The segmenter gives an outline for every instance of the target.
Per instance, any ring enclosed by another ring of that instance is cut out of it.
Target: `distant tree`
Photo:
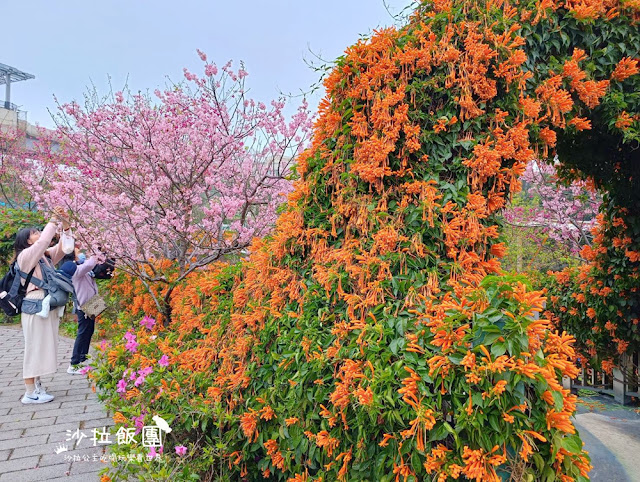
[[[35,207],[33,197],[24,181],[27,176],[33,177],[29,184],[41,181],[41,174],[34,170],[31,162],[29,152],[26,148],[26,137],[23,131],[16,129],[0,130],[0,206],[8,208],[24,208],[29,210]]]
[[[510,249],[510,254],[505,260],[506,267],[517,270],[528,269],[561,269],[580,260],[579,253],[583,246],[591,244],[591,230],[596,223],[596,217],[601,201],[599,195],[582,181],[575,181],[569,185],[558,184],[555,166],[534,161],[529,163],[522,177],[523,190],[515,196],[504,213],[507,224],[505,231]]]

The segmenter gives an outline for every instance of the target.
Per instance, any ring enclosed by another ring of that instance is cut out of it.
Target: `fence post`
[[[626,377],[624,372],[620,368],[616,367],[613,370],[613,387],[614,397],[615,401],[623,405],[624,405],[630,402],[630,397],[626,395]],[[625,363],[621,359],[621,364]]]

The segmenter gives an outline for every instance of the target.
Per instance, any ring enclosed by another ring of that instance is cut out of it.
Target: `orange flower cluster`
[[[536,319],[545,299],[519,282],[503,277],[498,258],[505,253],[497,219],[510,194],[520,189],[519,177],[529,161],[552,150],[565,134],[596,130],[598,119],[588,116],[618,84],[637,74],[637,62],[626,57],[604,74],[587,69],[587,53],[579,49],[559,54],[558,68],[538,74],[530,70],[523,32],[528,25],[559,33],[548,26],[561,15],[601,22],[638,9],[616,0],[531,1],[513,5],[503,0],[488,0],[472,5],[461,0],[421,2],[407,27],[381,30],[350,47],[324,82],[328,96],[321,102],[312,145],[298,160],[298,179],[271,236],[255,241],[234,287],[221,287],[216,267],[210,274],[197,273],[171,301],[180,343],[171,354],[194,388],[205,373],[210,385],[195,396],[218,408],[225,427],[228,455],[241,452],[248,470],[291,480],[376,480],[382,473],[395,475],[396,481],[436,474],[439,479],[499,480],[498,470],[520,469],[535,477],[534,452],[561,480],[574,480],[588,471],[588,462],[580,448],[570,452],[565,446],[579,446],[570,417],[575,410],[575,398],[560,386],[560,377],[577,375],[572,336],[551,332],[548,318]],[[224,292],[232,296],[232,306],[216,304]],[[568,283],[571,276],[562,274],[557,280]],[[628,250],[628,260],[636,258],[636,250]]]
[[[577,338],[583,364],[591,363],[595,367],[610,373],[622,355],[632,352],[640,347],[640,340],[634,327],[640,322],[632,307],[640,281],[640,257],[635,255],[640,248],[638,243],[631,235],[638,221],[624,208],[613,208],[607,217],[599,215],[597,224],[592,231],[593,244],[584,248],[581,253],[587,262],[578,269],[569,269],[553,274],[556,284],[550,284],[551,302],[545,315],[551,319],[557,328],[569,331]],[[612,275],[613,266],[617,267],[616,274]]]

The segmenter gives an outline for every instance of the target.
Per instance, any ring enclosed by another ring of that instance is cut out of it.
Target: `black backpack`
[[[0,281],[0,306],[6,315],[14,317],[21,313],[22,302],[26,294],[27,288],[31,280],[35,267],[28,273],[24,286],[20,282],[20,276],[15,262],[13,261],[8,272]]]

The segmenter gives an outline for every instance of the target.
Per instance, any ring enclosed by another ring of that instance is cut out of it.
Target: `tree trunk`
[[[171,302],[171,295],[174,287],[169,287],[163,299],[163,305],[164,309],[162,310],[164,318],[163,321],[163,325],[165,328],[168,327],[171,322],[172,311]]]

